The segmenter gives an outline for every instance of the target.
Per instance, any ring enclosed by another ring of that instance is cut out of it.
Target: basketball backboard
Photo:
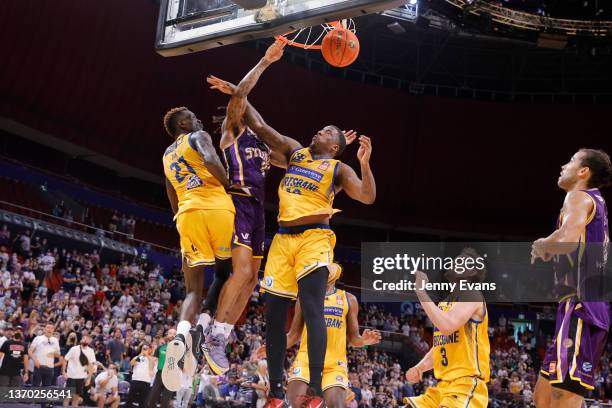
[[[229,0],[161,0],[156,39],[156,51],[164,56],[175,56],[191,53],[229,44],[282,34],[302,28],[341,19],[384,11],[404,4],[407,0],[268,0],[268,4],[260,10],[244,10]]]

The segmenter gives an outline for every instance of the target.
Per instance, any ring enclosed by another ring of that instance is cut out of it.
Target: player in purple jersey
[[[265,233],[264,204],[264,191],[266,175],[270,167],[270,160],[276,159],[266,144],[261,141],[245,124],[244,115],[247,105],[247,97],[266,68],[282,57],[285,44],[278,41],[269,47],[265,55],[255,67],[245,76],[233,92],[226,110],[226,116],[221,126],[222,134],[220,144],[231,185],[229,190],[236,209],[232,247],[232,274],[223,287],[212,327],[206,337],[204,354],[212,370],[217,374],[225,373],[229,368],[229,362],[226,355],[226,346],[229,335],[247,303],[258,280],[258,273],[263,256]],[[207,80],[214,90],[217,78],[211,76]]]
[[[606,343],[610,322],[609,303],[602,301],[602,295],[595,292],[602,287],[592,282],[603,282],[608,252],[609,236],[606,204],[598,189],[609,185],[612,179],[612,166],[608,154],[600,150],[581,149],[563,166],[558,182],[559,187],[567,192],[559,218],[557,230],[547,237],[536,240],[532,247],[532,262],[539,258],[546,262],[555,260],[556,286],[563,291],[558,309],[555,336],[546,353],[535,390],[534,400],[537,408],[562,407],[582,407],[585,393],[594,388],[595,374]]]

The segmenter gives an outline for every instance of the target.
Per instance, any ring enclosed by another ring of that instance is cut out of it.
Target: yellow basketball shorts
[[[426,393],[419,396],[407,398],[408,402],[408,406],[415,408],[441,408],[445,407],[450,408],[485,408],[488,404],[488,392],[486,384],[484,381],[475,377],[462,377],[451,381],[439,381],[436,386],[427,388]]]
[[[348,390],[348,375],[346,362],[341,362],[339,361],[334,364],[326,363],[323,370],[322,383],[322,390],[325,391],[327,389],[334,387],[340,387]],[[310,378],[308,361],[303,361],[298,358],[296,358],[290,369],[288,381],[289,382],[298,380],[309,384]]]
[[[176,218],[176,223],[180,238],[180,244],[183,257],[187,260],[188,266],[193,267],[203,265],[213,265],[216,259],[227,259],[231,257],[231,244],[234,225],[234,213],[228,210],[220,209],[195,209],[178,214]]]
[[[304,226],[280,229],[273,239],[267,258],[263,280],[259,283],[262,291],[293,299],[297,298],[299,280],[320,267],[328,267],[333,264],[333,251],[336,240],[334,232],[328,228]],[[330,280],[334,280],[341,269],[337,267],[330,267]]]

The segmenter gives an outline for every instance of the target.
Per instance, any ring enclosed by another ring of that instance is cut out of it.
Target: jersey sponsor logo
[[[266,286],[271,288],[273,285],[273,278],[270,276],[269,276],[264,279],[264,282]]]
[[[289,174],[293,174],[308,178],[316,181],[320,183],[324,175],[316,171],[306,168],[294,165],[290,165],[286,173]]]
[[[344,305],[344,301],[343,300],[342,295],[336,295],[336,301],[337,305],[342,306]]]
[[[196,175],[193,175],[189,177],[189,178],[186,185],[186,189],[189,190],[199,187],[203,186],[204,182]]]
[[[343,314],[343,309],[338,307],[332,306],[325,306],[324,309],[324,315],[327,315],[341,317]]]
[[[584,362],[582,365],[583,372],[584,371],[588,373],[592,370],[592,364],[588,362]]]
[[[293,370],[293,374],[295,375],[299,375],[301,371],[301,368],[297,367],[296,366]]]
[[[241,238],[244,240],[249,240],[249,235],[251,234],[247,233],[240,233]]]
[[[434,347],[439,346],[443,346],[447,344],[459,343],[460,340],[459,335],[459,331],[455,331],[455,332],[449,335],[445,335],[441,334],[437,335],[434,335],[433,345]]]
[[[330,163],[327,161],[323,161],[318,167],[319,170],[325,171],[329,169]]]
[[[344,383],[344,378],[340,375],[339,374],[336,378],[337,381],[343,383]]]
[[[556,370],[556,361],[551,361],[549,365],[549,370],[548,368],[549,373],[554,373]]]

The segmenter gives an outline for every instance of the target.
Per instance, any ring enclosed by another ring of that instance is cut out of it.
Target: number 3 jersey
[[[171,183],[178,197],[178,210],[177,215],[187,211],[203,209],[226,209],[234,212],[234,206],[230,197],[226,192],[224,187],[207,169],[192,139],[192,133],[178,136],[177,140],[166,149],[163,158],[164,171],[167,178]]]
[[[291,155],[285,175],[281,181],[278,191],[279,197],[279,221],[291,221],[306,216],[313,215],[326,214],[330,216],[337,212],[332,206],[335,195],[334,183],[340,164],[340,160],[330,159],[314,159],[308,147],[307,147],[295,151]]]
[[[490,375],[490,347],[488,333],[488,316],[485,305],[485,316],[481,322],[470,319],[467,323],[451,334],[443,334],[435,327],[434,332],[433,343],[434,375],[438,380],[451,381],[463,377],[476,377],[488,382]],[[454,303],[442,301],[437,306],[446,313]]]

